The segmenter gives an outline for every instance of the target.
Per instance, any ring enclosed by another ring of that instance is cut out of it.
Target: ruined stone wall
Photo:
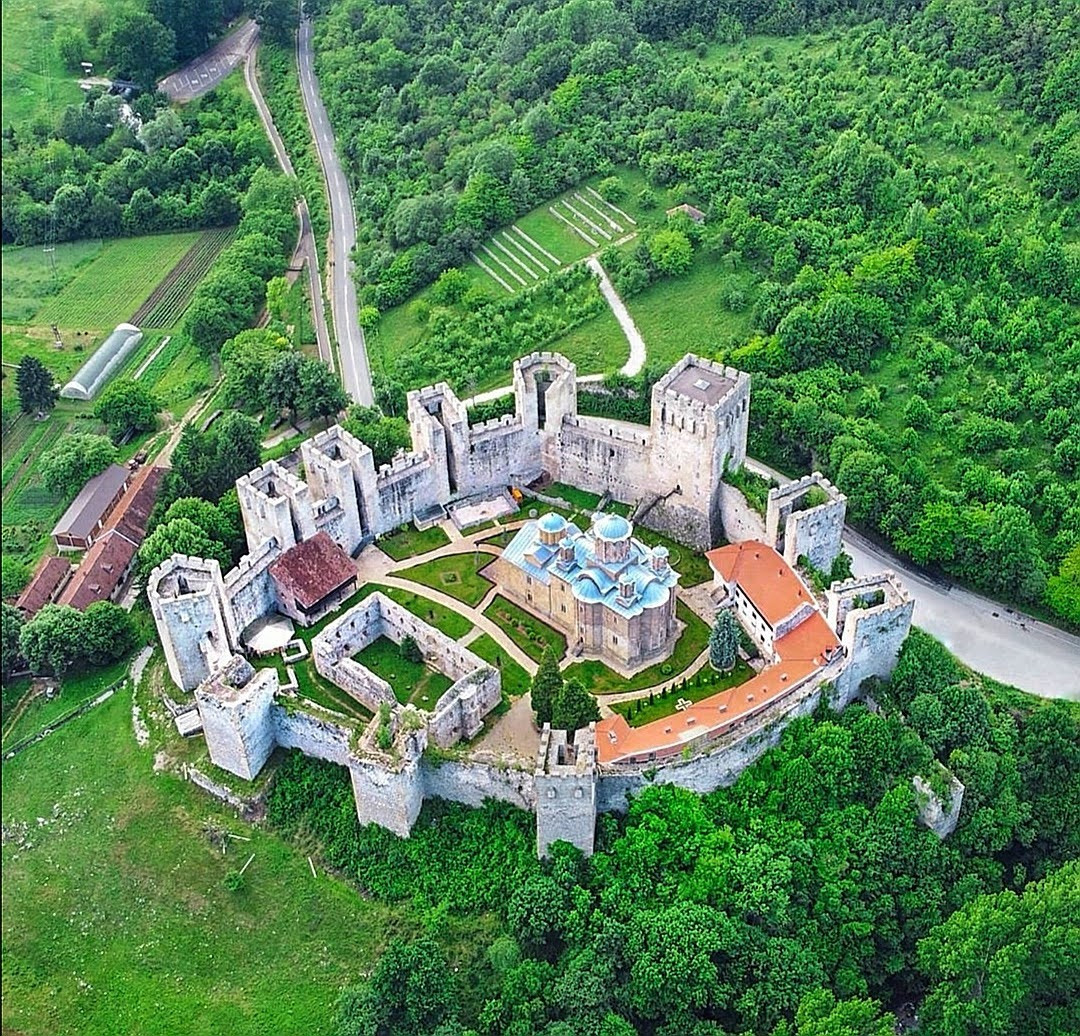
[[[634,503],[656,490],[652,477],[650,462],[650,432],[639,425],[593,417],[580,416],[565,420],[559,433],[557,448],[558,470],[550,472],[557,480],[597,494],[610,493],[619,502]]]
[[[479,667],[456,681],[438,700],[428,722],[429,735],[440,748],[448,748],[460,740],[473,738],[482,730],[484,717],[501,701],[501,674],[494,667],[481,663]]]
[[[147,582],[147,595],[171,676],[175,684],[184,690],[192,690],[228,660],[237,646],[238,637],[218,562],[175,554],[152,571]]]
[[[806,556],[816,568],[827,573],[841,551],[843,531],[846,514],[846,497],[818,472],[788,484],[770,489],[766,517],[766,540],[777,549],[789,564],[794,566],[800,556]],[[829,499],[813,508],[799,509],[810,492],[816,488],[824,492]]]
[[[215,686],[212,680],[196,689],[195,695],[211,760],[215,765],[246,780],[252,780],[260,771],[276,746],[276,726],[273,715],[275,694],[278,688],[277,670],[267,668],[257,671],[244,686],[238,688]]]
[[[395,766],[389,766],[379,759],[356,757],[348,765],[359,822],[363,824],[374,823],[389,830],[402,837],[408,837],[422,807],[424,796],[424,781],[419,755],[401,762]]]
[[[536,802],[534,777],[531,771],[525,771],[472,760],[433,760],[425,755],[422,766],[424,798],[439,798],[478,808],[488,799],[503,801],[527,811],[534,811]]]
[[[944,767],[939,767],[949,789],[946,796],[943,800],[922,776],[915,774],[912,779],[918,806],[919,821],[936,834],[941,840],[949,836],[956,828],[961,811],[965,787],[959,779]]]
[[[467,454],[463,458],[465,469],[458,491],[465,495],[484,493],[514,485],[525,485],[539,477],[542,472],[540,441],[536,431],[526,429],[518,416],[504,415],[503,417],[473,426],[469,430]]]
[[[296,709],[290,710],[280,704],[273,707],[271,718],[276,744],[286,748],[297,748],[305,755],[345,766],[350,765],[353,757],[349,742],[350,734],[349,730],[335,722],[328,713],[325,717],[316,715],[306,704],[304,710]]]
[[[224,576],[225,593],[238,637],[252,622],[275,613],[278,608],[276,591],[269,573],[269,566],[283,553],[275,540],[262,542],[258,548],[242,558],[239,565]]]

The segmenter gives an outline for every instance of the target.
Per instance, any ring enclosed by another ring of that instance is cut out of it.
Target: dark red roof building
[[[66,558],[51,556],[42,560],[29,583],[18,597],[16,605],[28,619],[33,616],[47,604],[53,602],[72,575],[72,566]]]
[[[356,585],[356,566],[348,554],[324,531],[320,531],[315,536],[292,547],[270,565],[269,572],[277,593],[279,609],[302,625],[310,625],[336,608],[354,592]]]

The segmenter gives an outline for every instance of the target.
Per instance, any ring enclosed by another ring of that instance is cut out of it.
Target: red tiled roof
[[[750,540],[728,545],[708,552],[706,556],[712,567],[725,581],[736,583],[766,621],[773,627],[793,613],[804,603],[814,604],[813,596],[797,574],[775,549],[760,541]]]
[[[292,547],[270,565],[269,572],[276,584],[305,608],[309,608],[356,576],[356,566],[347,553],[324,531],[319,531],[315,536]]]
[[[154,506],[161,481],[166,471],[164,467],[148,465],[142,468],[135,477],[106,524],[106,529],[116,528],[135,543],[140,544],[145,537],[149,518]]]
[[[91,547],[60,597],[58,603],[70,605],[82,611],[95,602],[109,599],[119,586],[124,574],[135,555],[137,547],[119,531],[112,529],[106,531]]]
[[[826,666],[841,644],[816,606],[806,618],[772,645],[779,659],[745,683],[702,700],[683,711],[635,728],[620,714],[598,722],[596,730],[597,758],[603,764],[656,754],[657,758],[676,755],[684,745],[701,737],[718,737],[742,720],[780,700]],[[767,619],[762,607],[783,608],[779,618],[784,618],[804,601],[815,604],[799,578],[773,549],[753,540],[708,552],[708,557],[715,570],[730,581],[729,572],[743,572],[762,598],[760,605],[740,579],[736,580]],[[773,575],[775,559],[789,573]],[[804,595],[800,597],[794,591],[796,582]]]
[[[51,602],[56,594],[70,576],[72,570],[70,562],[62,557],[53,556],[46,558],[40,563],[31,580],[19,596],[15,605],[29,617],[33,616],[46,604]]]

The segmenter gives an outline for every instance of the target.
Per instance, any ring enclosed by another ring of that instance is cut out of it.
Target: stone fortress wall
[[[634,520],[693,545],[709,547],[722,536],[722,474],[745,459],[750,379],[743,373],[687,355],[652,388],[650,427],[578,415],[575,366],[557,354],[536,353],[514,363],[515,413],[471,427],[465,407],[444,383],[408,394],[413,450],[376,470],[370,449],[337,425],[301,445],[306,482],[272,461],[237,481],[250,554],[225,577],[216,562],[176,555],[152,572],[146,589],[173,680],[186,691],[194,689],[213,763],[244,778],[255,776],[277,744],[348,767],[359,818],[407,836],[426,796],[476,804],[493,797],[536,812],[538,853],[562,838],[591,853],[596,812],[626,809],[627,796],[656,781],[706,791],[730,782],[779,737],[787,721],[813,711],[827,683],[816,680],[712,742],[703,739],[678,757],[646,765],[598,765],[594,731],[579,731],[571,744],[565,731],[543,731],[534,772],[487,759],[482,751],[452,760],[424,753],[429,740],[444,748],[479,733],[484,716],[500,701],[499,673],[472,653],[379,593],[372,595],[328,626],[312,643],[315,668],[377,714],[382,703],[390,706],[393,743],[389,752],[377,747],[378,716],[358,736],[316,705],[299,709],[281,694],[275,669],[254,670],[241,656],[245,628],[277,610],[268,565],[286,549],[324,530],[351,555],[384,533],[462,500],[548,476],[634,506]],[[824,676],[839,707],[856,697],[865,678],[889,675],[911,620],[913,602],[890,572],[878,577],[835,584],[828,594],[828,618],[846,651]],[[770,536],[825,570],[839,551],[845,499],[817,474],[769,494]],[[428,713],[398,704],[390,686],[351,657],[379,636],[415,638],[427,658],[456,681]],[[813,485],[826,491],[826,503],[798,510]]]
[[[799,558],[805,556],[813,566],[827,574],[835,558],[840,554],[846,511],[846,498],[819,471],[798,480],[769,490],[766,517],[766,538],[791,566],[795,566]],[[824,495],[826,500],[814,506],[807,506],[807,496],[815,490]]]

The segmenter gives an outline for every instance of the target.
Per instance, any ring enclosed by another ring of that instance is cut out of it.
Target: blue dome
[[[616,514],[598,514],[594,517],[593,532],[599,537],[606,540],[613,541],[627,538],[631,535],[632,527],[629,521],[625,518]]]
[[[541,531],[552,534],[562,533],[566,526],[566,521],[562,516],[555,512],[550,512],[543,515],[538,521],[538,526]]]
[[[575,597],[586,603],[596,603],[603,600],[603,595],[599,589],[590,578],[582,578],[575,581],[573,585],[573,592]]]
[[[641,603],[643,607],[648,608],[658,607],[666,602],[669,596],[669,591],[664,585],[657,581],[653,580],[648,583],[641,591]]]

